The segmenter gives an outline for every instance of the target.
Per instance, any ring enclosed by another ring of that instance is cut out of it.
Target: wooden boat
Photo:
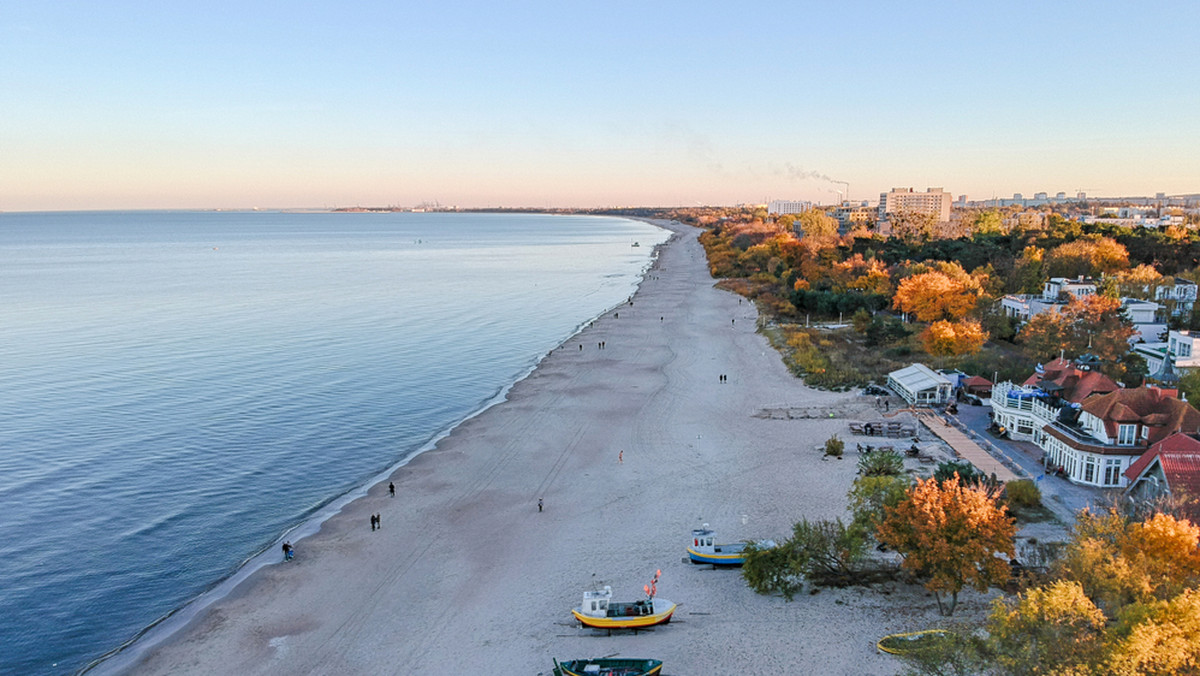
[[[554,676],[658,676],[661,672],[663,663],[659,660],[649,659],[627,659],[596,658],[585,660],[572,660],[561,662],[555,660]]]
[[[583,626],[605,629],[638,629],[668,623],[676,607],[675,603],[656,597],[656,582],[661,574],[661,570],[656,573],[650,585],[644,586],[646,598],[630,603],[613,603],[611,587],[606,585],[602,590],[584,592],[581,606],[570,611]]]
[[[715,538],[715,531],[708,529],[708,524],[704,524],[703,528],[692,530],[692,541],[687,548],[690,560],[696,564],[703,564],[739,566],[745,563],[745,549],[751,542],[744,542],[729,544],[717,544]],[[774,542],[770,540],[755,543],[761,547],[767,548],[776,546]]]

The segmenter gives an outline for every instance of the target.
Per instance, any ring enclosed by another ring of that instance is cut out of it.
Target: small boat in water
[[[661,672],[663,663],[659,660],[649,659],[626,659],[597,658],[585,660],[572,660],[560,662],[554,659],[554,676],[658,676]]]
[[[632,247],[640,247],[640,243],[636,241],[632,244]]]
[[[581,606],[570,611],[583,626],[605,629],[638,629],[668,623],[676,607],[675,603],[656,597],[656,583],[661,573],[660,569],[649,585],[643,586],[647,598],[628,603],[612,602],[612,588],[606,585],[602,590],[584,592]]]
[[[701,529],[693,529],[692,534],[692,541],[687,548],[688,554],[691,561],[696,564],[704,564],[738,566],[745,564],[745,549],[751,542],[744,542],[729,544],[717,544],[715,538],[715,531],[708,529],[708,524],[704,524]],[[769,548],[777,546],[770,539],[753,544],[762,548]]]

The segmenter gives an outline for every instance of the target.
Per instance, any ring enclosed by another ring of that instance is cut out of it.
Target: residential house
[[[1149,342],[1137,345],[1132,349],[1146,360],[1148,372],[1154,372],[1160,369],[1168,353],[1173,357],[1174,367],[1182,371],[1186,371],[1200,367],[1200,332],[1194,335],[1188,330],[1169,330],[1166,342]]]
[[[1044,283],[1042,294],[1010,294],[1001,299],[1001,306],[1005,315],[1016,318],[1022,322],[1028,321],[1032,317],[1051,308],[1064,306],[1071,296],[1083,296],[1096,294],[1096,284],[1089,278],[1080,277],[1076,279],[1066,278],[1052,278]]]
[[[1173,391],[1143,386],[1089,397],[1080,404],[1063,407],[1057,419],[1044,427],[1045,436],[1042,446],[1045,452],[1044,462],[1047,466],[1060,468],[1072,482],[1100,487],[1124,487],[1129,481],[1125,473],[1151,446],[1177,432],[1200,432],[1200,412],[1184,401],[1174,398]]]
[[[1050,310],[1060,310],[1068,303],[1071,297],[1080,297],[1097,294],[1097,285],[1089,278],[1052,278],[1045,283],[1041,294],[1008,294],[1000,300],[1001,309],[1004,314],[1023,323],[1037,315]],[[1158,341],[1167,329],[1160,316],[1161,305],[1153,301],[1128,298],[1121,298],[1121,310],[1134,326],[1135,333],[1130,339],[1131,343]]]
[[[1169,310],[1170,317],[1190,317],[1197,299],[1197,284],[1189,280],[1176,278],[1173,287],[1159,286],[1155,291],[1155,300],[1164,304]]]
[[[1156,443],[1125,471],[1125,476],[1129,483],[1125,495],[1135,503],[1152,504],[1163,498],[1179,498],[1189,501],[1183,511],[1195,522],[1200,523],[1200,466],[1200,440],[1188,433],[1180,432],[1171,435]]]
[[[1160,342],[1163,336],[1167,331],[1167,324],[1159,318],[1161,307],[1157,302],[1130,298],[1121,298],[1121,310],[1134,326],[1136,333],[1130,338],[1130,342]]]

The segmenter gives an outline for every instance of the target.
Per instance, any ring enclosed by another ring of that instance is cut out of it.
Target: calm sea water
[[[0,215],[0,674],[72,673],[239,569],[244,562],[328,504],[403,459],[492,399],[586,321],[630,296],[663,231],[643,223],[613,218],[474,214],[350,214],[101,212]]]

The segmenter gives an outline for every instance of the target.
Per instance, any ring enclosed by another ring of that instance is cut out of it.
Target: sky
[[[464,207],[581,207],[725,205],[794,198],[833,203],[844,197],[873,200],[891,187],[938,187],[975,199],[1083,190],[1094,196],[1200,193],[1200,2],[911,2],[837,0],[769,3],[601,1],[169,2],[0,0],[0,210],[400,206],[434,203]]]

